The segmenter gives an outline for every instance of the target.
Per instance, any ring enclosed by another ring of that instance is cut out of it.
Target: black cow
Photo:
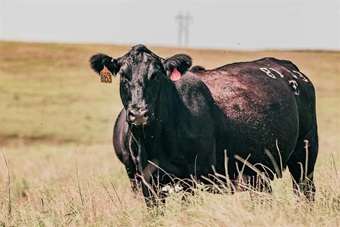
[[[191,60],[189,56],[181,54],[165,59],[158,56],[142,45],[137,45],[122,57],[115,59],[103,54],[97,54],[91,57],[90,61],[92,69],[99,74],[106,67],[113,75],[120,73],[120,95],[124,107],[115,123],[114,132],[114,147],[119,158],[125,165],[133,186],[140,184],[148,205],[154,204],[154,194],[163,186],[171,182],[190,180],[207,182],[227,173],[230,180],[235,183],[241,178],[256,189],[264,183],[258,180],[258,175],[265,175],[271,179],[276,175],[280,177],[284,168],[288,167],[292,175],[294,188],[304,193],[308,199],[313,200],[315,191],[313,180],[313,173],[318,151],[318,142],[315,103],[315,92],[311,82],[292,62],[268,58],[250,62],[229,64],[212,70],[206,70],[202,67],[195,67],[190,70]]]

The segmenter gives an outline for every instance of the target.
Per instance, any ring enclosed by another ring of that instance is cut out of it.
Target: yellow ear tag
[[[112,83],[112,75],[111,73],[105,65],[103,69],[101,70],[103,71],[100,71],[101,82],[104,83]]]

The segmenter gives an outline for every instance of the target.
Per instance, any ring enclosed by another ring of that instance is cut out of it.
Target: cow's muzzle
[[[152,116],[147,108],[141,108],[137,109],[131,109],[127,110],[127,122],[134,125],[139,126],[147,125],[152,119],[151,115]]]

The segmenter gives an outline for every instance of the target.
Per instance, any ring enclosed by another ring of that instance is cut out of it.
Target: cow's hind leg
[[[252,175],[242,175],[242,177],[241,178],[240,174],[235,182],[235,186],[236,190],[241,191],[249,191],[251,200],[252,200],[253,204],[263,204],[266,200],[266,202],[270,201],[272,197],[270,196],[272,192],[271,181],[271,179],[264,174],[258,175],[259,174],[254,174]]]
[[[268,177],[264,175],[258,176],[260,175],[255,175],[257,176],[252,176],[249,183],[255,191],[270,193],[272,193],[272,189],[270,181],[272,180]]]
[[[274,177],[273,174],[269,173],[266,169],[260,166],[251,165],[251,167],[239,167],[237,166],[242,166],[237,164],[236,162],[237,175],[235,179],[233,180],[236,191],[244,191],[248,190],[252,191],[261,192],[272,193],[271,181]]]
[[[318,140],[317,133],[316,129],[311,131],[310,131],[306,137],[299,139],[296,145],[294,152],[290,158],[287,164],[292,177],[293,183],[294,192],[299,195],[303,193],[309,201],[314,201],[315,191],[316,191],[313,178],[315,162],[316,162],[318,150]]]

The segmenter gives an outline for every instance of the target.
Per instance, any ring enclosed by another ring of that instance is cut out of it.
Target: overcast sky
[[[190,13],[189,47],[198,48],[214,48],[250,50],[259,49],[317,49],[340,50],[340,0],[321,0],[315,1],[301,0],[297,1],[289,0],[269,0],[265,1],[255,0],[234,0],[216,1],[203,0],[197,1],[179,0],[142,0],[138,1],[98,0],[58,0],[0,0],[0,40],[60,42],[126,44],[131,45],[142,43],[148,45],[178,46],[178,21],[175,17],[180,13]]]

